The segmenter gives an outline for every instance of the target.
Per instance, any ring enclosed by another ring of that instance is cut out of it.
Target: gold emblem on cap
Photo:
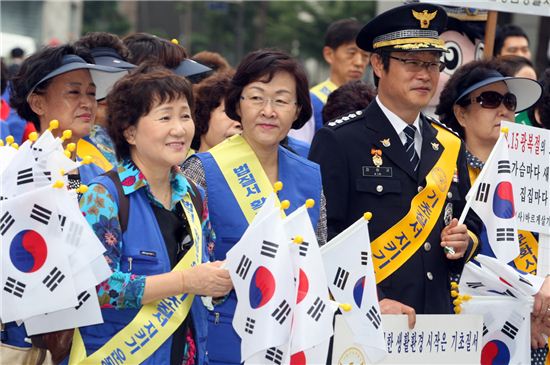
[[[384,147],[390,147],[391,145],[390,140],[391,139],[388,138],[384,139],[380,140],[380,141]]]
[[[432,145],[432,149],[436,151],[440,150],[439,149],[439,145],[440,147],[439,143],[433,142],[430,144]]]
[[[413,9],[412,12],[414,18],[420,21],[420,27],[423,29],[428,28],[430,24],[430,21],[434,19],[437,14],[437,10],[432,13],[428,13],[428,10],[423,10],[422,12],[418,12]]]

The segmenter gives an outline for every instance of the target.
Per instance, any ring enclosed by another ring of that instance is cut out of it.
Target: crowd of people
[[[19,145],[32,133],[47,130],[51,120],[59,120],[59,128],[52,131],[56,137],[69,128],[73,136],[63,142],[77,144],[76,159],[90,154],[94,162],[69,173],[69,189],[90,186],[80,197],[80,209],[103,245],[112,276],[96,288],[104,323],[67,332],[66,346],[50,347],[42,334],[28,339],[23,325],[2,323],[2,355],[8,357],[8,349],[33,364],[50,363],[78,364],[70,349],[83,345],[85,358],[112,351],[114,336],[128,326],[141,323],[141,308],[157,300],[185,293],[195,296],[173,323],[163,342],[139,361],[148,364],[240,364],[240,339],[232,326],[237,300],[224,260],[228,251],[239,241],[276,182],[284,183],[279,198],[290,201],[289,214],[310,198],[317,202],[308,212],[320,246],[341,233],[367,211],[374,215],[369,225],[372,251],[381,254],[374,261],[380,307],[383,314],[406,314],[412,329],[418,314],[453,314],[451,282],[476,253],[492,254],[482,238],[483,222],[470,210],[464,223],[458,224],[468,192],[497,141],[503,119],[550,130],[550,68],[538,76],[531,62],[528,37],[517,26],[506,26],[497,34],[494,59],[469,61],[455,70],[440,92],[435,119],[423,113],[437,89],[446,47],[440,36],[448,22],[444,8],[422,2],[395,7],[364,24],[354,18],[337,20],[328,27],[322,54],[329,66],[329,79],[312,87],[301,62],[283,51],[268,49],[253,50],[233,69],[219,53],[203,51],[191,56],[179,43],[141,32],[122,37],[103,32],[88,33],[72,44],[43,48],[23,60],[19,51],[12,55],[19,60],[8,68],[2,63],[1,138],[11,135]],[[547,278],[535,298],[531,324],[532,363],[543,363],[548,349],[544,336],[549,336],[550,282]],[[400,246],[400,253],[391,257],[383,248],[391,239]],[[430,203],[424,222],[418,221],[418,210]],[[374,86],[364,80],[369,64],[373,72]],[[207,309],[202,297],[213,297],[213,305]],[[247,181],[245,185],[234,184],[234,175]]]

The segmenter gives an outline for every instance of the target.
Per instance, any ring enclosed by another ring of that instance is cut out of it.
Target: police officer
[[[356,40],[359,47],[368,52],[372,52],[371,61],[379,96],[366,109],[354,112],[330,122],[314,136],[309,158],[321,165],[324,192],[327,200],[328,238],[334,237],[368,211],[374,214],[369,226],[373,259],[378,286],[378,293],[382,312],[386,314],[409,314],[409,327],[414,327],[415,313],[443,314],[452,312],[449,276],[452,272],[460,272],[465,262],[476,251],[480,219],[468,217],[465,224],[458,224],[458,218],[465,203],[465,196],[470,187],[463,144],[459,137],[436,121],[427,118],[420,111],[428,104],[436,89],[440,72],[445,67],[439,58],[445,50],[443,40],[438,37],[446,24],[447,16],[443,8],[431,4],[415,3],[394,8],[376,17],[361,30]]]

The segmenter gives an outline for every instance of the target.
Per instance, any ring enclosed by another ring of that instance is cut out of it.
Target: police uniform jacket
[[[369,224],[371,242],[394,225],[409,211],[412,199],[426,184],[425,177],[437,162],[445,147],[436,137],[437,131],[432,124],[437,122],[421,115],[422,146],[418,174],[413,173],[413,168],[407,157],[405,149],[397,133],[377,103],[373,101],[365,110],[355,112],[331,122],[317,132],[312,143],[309,158],[321,166],[323,186],[327,202],[327,218],[329,239],[341,232],[367,212],[372,212],[373,216]],[[445,225],[444,220],[445,206],[451,202],[453,209],[453,217],[459,217],[465,204],[465,197],[470,187],[466,162],[464,144],[461,143],[456,172],[447,196],[447,201],[434,227],[426,240],[413,256],[391,275],[378,284],[379,301],[385,298],[394,299],[412,307],[420,314],[452,313],[449,276],[451,272],[460,272],[466,259],[448,260],[441,246],[440,234]],[[372,149],[381,150],[383,173],[374,174]],[[471,232],[479,232],[480,220],[469,215],[466,224]],[[471,241],[466,258],[475,245]],[[445,128],[445,133],[453,133]]]

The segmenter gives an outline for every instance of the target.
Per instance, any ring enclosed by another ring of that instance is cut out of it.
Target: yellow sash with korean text
[[[87,357],[85,347],[79,330],[75,329],[69,361],[69,365],[124,364],[140,364],[155,352],[176,330],[183,322],[190,311],[194,295],[188,294],[183,294],[159,300],[143,306],[131,322],[122,329],[97,351]],[[200,219],[193,205],[189,194],[186,194],[182,203],[187,220],[190,223],[194,244],[173,269],[172,271],[179,271],[200,264],[202,255],[202,229]],[[159,320],[163,315],[163,321]],[[167,313],[171,314],[168,319]]]
[[[81,159],[83,159],[87,156],[91,156],[92,160],[91,162],[101,168],[105,171],[109,171],[114,167],[95,146],[91,143],[83,139],[79,139],[77,143],[76,152],[77,156]]]
[[[426,177],[426,187],[414,197],[411,203],[411,207],[407,214],[398,222],[375,240],[371,244],[376,281],[379,283],[391,275],[413,255],[423,244],[438,220],[445,204],[447,193],[451,184],[461,143],[459,138],[438,125],[433,125],[438,131],[437,138],[444,147],[442,154],[435,165]]]
[[[328,97],[332,92],[338,88],[338,86],[336,85],[328,79],[321,83],[311,88],[310,91],[312,93],[316,96],[321,100],[323,104],[326,104]]]
[[[248,223],[252,222],[257,212],[269,195],[273,191],[273,187],[261,165],[255,153],[248,144],[244,138],[239,135],[234,135],[216,146],[209,150],[221,171],[225,179]]]

